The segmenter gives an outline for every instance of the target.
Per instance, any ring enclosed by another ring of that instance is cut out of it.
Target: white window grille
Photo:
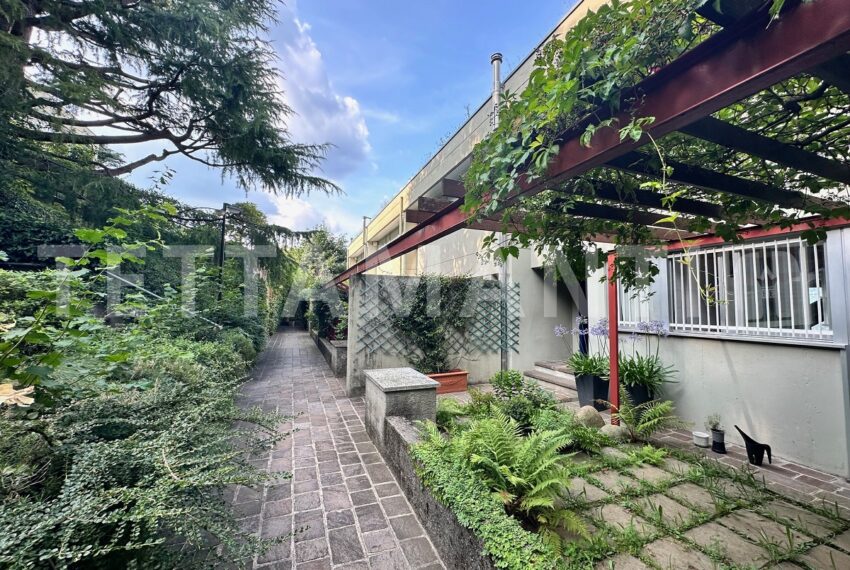
[[[635,330],[639,322],[647,322],[651,320],[658,320],[658,315],[652,314],[651,299],[652,291],[648,288],[632,289],[627,292],[621,282],[619,285],[619,301],[618,301],[620,321],[619,322],[621,328],[628,330]]]
[[[667,259],[668,308],[671,331],[714,334],[781,337],[828,340],[832,339],[827,290],[827,269],[824,243],[809,245],[797,236],[770,241],[721,246],[670,254]]]

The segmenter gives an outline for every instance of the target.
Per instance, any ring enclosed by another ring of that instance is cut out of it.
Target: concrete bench
[[[439,383],[411,368],[365,369],[366,428],[370,437],[379,449],[384,450],[384,422],[387,417],[398,416],[411,420],[436,420],[436,391]]]

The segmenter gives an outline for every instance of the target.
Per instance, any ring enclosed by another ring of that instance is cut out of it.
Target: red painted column
[[[612,252],[608,254],[607,268],[608,272],[608,305],[610,372],[609,383],[609,395],[608,399],[614,409],[618,410],[620,403],[619,380],[619,364],[618,360],[619,348],[619,340],[618,336],[619,330],[618,291],[617,282],[615,276],[615,265],[616,253]],[[619,425],[619,419],[612,414],[611,425]]]

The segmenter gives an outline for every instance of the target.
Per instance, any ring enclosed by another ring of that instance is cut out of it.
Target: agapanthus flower
[[[554,326],[554,335],[559,338],[567,336],[571,331],[561,324]]]
[[[662,321],[658,320],[653,320],[648,323],[649,327],[648,332],[661,336],[665,337],[669,335],[669,328],[667,324]]]
[[[609,333],[609,324],[607,318],[602,318],[594,325],[590,329],[590,334],[594,336],[607,337]]]

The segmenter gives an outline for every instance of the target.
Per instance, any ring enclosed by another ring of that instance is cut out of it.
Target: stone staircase
[[[526,377],[536,380],[543,388],[548,390],[553,393],[560,402],[578,402],[578,396],[576,390],[575,378],[568,366],[562,361],[539,361],[534,363],[534,368],[523,372]]]

